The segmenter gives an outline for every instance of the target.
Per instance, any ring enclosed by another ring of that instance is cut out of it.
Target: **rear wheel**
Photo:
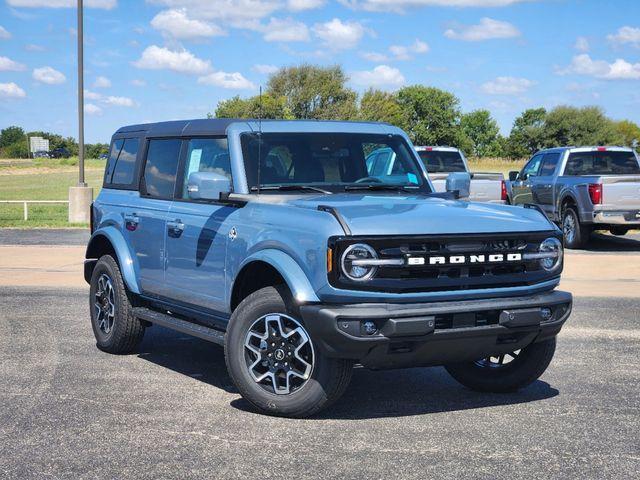
[[[283,288],[266,287],[250,295],[240,303],[231,318],[225,340],[225,354],[227,366],[232,379],[243,397],[264,413],[289,417],[308,417],[325,408],[342,395],[350,380],[352,369],[352,362],[325,357],[315,346],[299,315],[291,306],[294,302]]]
[[[516,391],[529,385],[539,378],[549,365],[555,353],[556,341],[555,337],[548,340],[532,344],[522,349],[510,353],[487,357],[476,361],[447,365],[446,369],[458,382],[471,389],[484,392],[495,392],[499,393]]]
[[[576,209],[573,207],[566,207],[563,212],[562,223],[562,228],[566,247],[573,249],[583,248],[587,244],[591,232],[590,228],[581,224]]]
[[[629,230],[629,228],[616,226],[611,228],[610,231],[611,234],[617,236],[623,236],[627,234]]]
[[[111,255],[104,255],[98,260],[92,274],[90,286],[90,297],[91,323],[98,348],[109,353],[120,354],[133,352],[142,339],[145,328],[143,323],[133,315],[131,300],[127,291],[117,263]]]

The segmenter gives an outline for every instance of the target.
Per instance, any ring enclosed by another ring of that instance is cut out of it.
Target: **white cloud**
[[[594,60],[587,54],[582,54],[573,57],[571,64],[564,69],[560,69],[556,72],[561,75],[574,74],[594,77],[596,78],[610,80],[636,80],[640,79],[640,63],[633,64],[623,59],[616,59],[613,63],[609,63],[603,60]]]
[[[388,11],[403,12],[410,8],[430,6],[447,7],[504,7],[515,4],[525,2],[531,0],[339,0],[339,2],[353,9],[359,9],[371,11]]]
[[[388,48],[395,59],[402,61],[409,60],[412,58],[412,54],[418,54],[425,53],[429,51],[429,47],[426,43],[419,40],[416,40],[413,44],[408,46],[394,45]]]
[[[99,100],[103,98],[103,96],[99,93],[91,91],[85,88],[84,92],[84,96],[86,99],[93,100]]]
[[[615,34],[611,34],[607,36],[607,40],[615,44],[621,45],[625,44],[629,44],[634,47],[640,48],[640,28],[636,28],[628,26],[624,26],[620,28]]]
[[[520,35],[520,31],[513,25],[507,22],[497,20],[486,17],[483,17],[478,24],[472,25],[459,25],[453,28],[446,30],[444,34],[446,38],[465,41],[481,41],[493,39],[500,39],[516,37]]]
[[[289,18],[283,19],[271,18],[269,24],[268,24],[260,29],[264,32],[264,40],[270,42],[284,42],[309,41],[309,29],[304,23],[293,20],[295,19]]]
[[[21,71],[26,69],[25,65],[12,60],[9,58],[4,56],[0,56],[0,71]]]
[[[0,83],[0,98],[22,98],[26,97],[26,92],[15,83],[11,82],[9,83]]]
[[[220,20],[223,24],[238,28],[249,28],[256,29],[257,26],[256,21],[268,16],[283,6],[281,0],[147,0],[151,3],[162,5],[172,8],[186,8],[187,12],[190,17],[206,20]]]
[[[108,96],[103,99],[103,102],[108,105],[127,107],[133,107],[137,105],[135,101],[129,97],[117,96]]]
[[[12,36],[10,32],[6,30],[3,26],[0,25],[0,39],[10,39]]]
[[[64,83],[66,79],[65,75],[49,66],[33,69],[32,77],[37,81],[43,83],[52,85]]]
[[[324,0],[288,0],[287,5],[288,9],[294,11],[301,11],[315,9],[323,6],[327,2]]]
[[[322,40],[327,47],[336,50],[354,48],[360,41],[365,33],[365,29],[360,23],[348,21],[344,22],[337,18],[331,19],[331,21],[319,24],[315,24],[313,28],[315,35]]]
[[[178,39],[190,39],[225,35],[226,33],[223,29],[216,25],[188,17],[186,8],[180,9],[172,9],[163,11],[157,14],[151,21],[151,26],[166,35]]]
[[[252,67],[252,70],[260,74],[267,75],[273,74],[279,70],[279,67],[275,66],[276,65],[261,64],[257,64]]]
[[[205,76],[198,78],[198,83],[206,85],[210,85],[228,89],[255,89],[255,85],[244,77],[241,73],[237,72],[229,73],[221,71],[217,71]]]
[[[110,88],[112,84],[110,80],[106,77],[102,76],[98,76],[95,80],[93,84],[94,89],[95,88]]]
[[[77,8],[77,0],[7,0],[7,4],[13,7],[36,8]],[[84,3],[84,7],[106,9],[111,9],[117,6],[117,0],[86,0]]]
[[[103,111],[100,107],[96,105],[91,103],[87,103],[84,107],[84,112],[88,115],[94,116],[98,116],[102,115]]]
[[[146,86],[146,82],[144,80],[138,79],[134,79],[130,81],[131,85],[138,87],[142,87]]]
[[[25,50],[33,52],[38,52],[45,51],[45,49],[43,46],[35,44],[28,44],[24,46]]]
[[[376,63],[385,62],[389,60],[389,58],[387,55],[377,52],[364,52],[360,55],[365,59]]]
[[[405,84],[405,78],[398,69],[387,65],[379,65],[370,71],[358,71],[351,74],[351,79],[355,84],[366,87],[383,88],[398,88]]]
[[[144,50],[140,58],[132,64],[138,68],[145,69],[160,70],[165,69],[181,73],[193,75],[202,75],[211,71],[211,65],[210,61],[200,59],[187,50],[175,51],[155,45],[151,45]]]
[[[501,76],[491,81],[485,83],[480,87],[483,93],[494,95],[517,95],[523,93],[533,86],[536,82],[523,78],[505,76]]]
[[[574,46],[575,49],[580,52],[588,52],[590,48],[589,42],[587,38],[581,36],[576,39]]]

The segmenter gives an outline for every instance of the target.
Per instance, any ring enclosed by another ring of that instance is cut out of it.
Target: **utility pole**
[[[69,208],[68,217],[69,223],[89,223],[90,219],[90,210],[93,199],[93,189],[88,187],[85,180],[84,159],[84,79],[83,56],[83,0],[77,0],[77,39],[78,69],[78,124],[79,130],[78,134],[79,148],[79,176],[77,185],[69,188]]]

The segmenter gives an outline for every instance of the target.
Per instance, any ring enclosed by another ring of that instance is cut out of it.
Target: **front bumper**
[[[346,305],[310,304],[301,306],[301,315],[317,346],[328,357],[350,359],[367,367],[379,369],[418,366],[428,366],[480,359],[492,355],[512,352],[528,345],[557,335],[570,314],[572,306],[572,295],[558,290],[539,294],[519,297],[413,304],[360,304]],[[368,335],[364,322],[373,322],[376,332]],[[550,309],[551,317],[543,316],[543,309]]]
[[[597,211],[593,213],[593,223],[597,224],[618,225],[624,225],[633,228],[640,228],[640,210],[631,210],[625,211]]]

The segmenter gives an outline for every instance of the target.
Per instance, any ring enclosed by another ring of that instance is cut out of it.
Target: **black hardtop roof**
[[[130,125],[119,128],[115,133],[115,135],[130,133],[138,133],[147,136],[178,136],[201,135],[225,135],[229,125],[233,123],[243,123],[258,122],[261,120],[255,119],[217,118],[213,119],[200,119],[168,121],[153,123]],[[314,120],[310,119],[308,120],[262,120],[263,123],[270,122],[291,122],[289,123],[304,122],[339,123],[356,123],[369,124],[382,122],[358,122]]]

